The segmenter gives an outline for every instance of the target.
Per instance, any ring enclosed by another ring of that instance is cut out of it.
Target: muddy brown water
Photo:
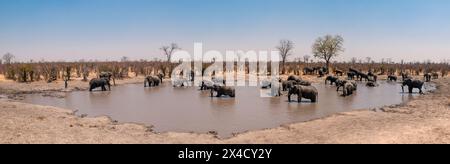
[[[180,88],[173,88],[169,83],[165,83],[161,86],[153,88],[145,88],[140,84],[132,84],[113,87],[111,92],[97,92],[79,91],[66,93],[65,98],[50,97],[37,94],[26,95],[23,101],[36,104],[53,106],[76,110],[78,115],[86,114],[91,117],[100,116],[108,116],[120,122],[132,122],[153,125],[153,130],[157,132],[165,132],[169,131],[180,132],[196,132],[203,133],[214,131],[222,138],[230,137],[234,133],[238,133],[253,130],[271,128],[290,123],[307,121],[324,117],[341,112],[381,107],[388,105],[400,104],[419,94],[411,94],[402,93],[400,83],[379,82],[380,86],[375,88],[366,87],[363,83],[358,83],[358,89],[354,95],[345,97],[336,92],[336,87],[322,84],[313,84],[317,89],[319,93],[318,103],[309,103],[307,99],[300,103],[294,102],[288,103],[286,94],[281,97],[261,97],[267,90],[261,90],[256,87],[236,87],[236,98],[211,98],[208,91],[199,91],[198,87]],[[433,85],[427,85],[426,90],[434,89]]]

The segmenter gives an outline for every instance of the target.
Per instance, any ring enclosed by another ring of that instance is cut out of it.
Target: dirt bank
[[[312,121],[281,126],[277,128],[247,132],[225,140],[220,140],[209,134],[177,133],[172,132],[159,134],[153,133],[149,127],[136,124],[118,124],[105,117],[95,118],[82,118],[75,116],[68,110],[51,107],[20,103],[4,99],[0,101],[0,143],[450,143],[450,78],[436,80],[438,89],[432,93],[418,97],[402,106],[388,107],[378,110],[386,112],[361,111],[342,113],[325,118]],[[7,85],[2,82],[0,86],[19,88],[26,87],[16,83]]]

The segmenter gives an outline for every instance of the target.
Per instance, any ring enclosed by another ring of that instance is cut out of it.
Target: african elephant
[[[415,88],[419,89],[420,92],[418,93],[423,93],[422,90],[422,89],[424,82],[423,82],[419,80],[405,79],[407,80],[403,81],[402,86],[402,92],[404,92],[404,86],[408,86],[408,89],[409,93],[412,93],[413,89]]]
[[[367,74],[368,78],[371,77],[369,80],[370,81],[376,82],[377,80],[377,75],[373,74],[375,73],[370,72]]]
[[[189,80],[188,80],[184,78],[180,78],[176,79],[173,79],[172,82],[173,87],[183,87],[187,85],[189,85]]]
[[[347,83],[347,81],[345,80],[341,80],[339,79],[335,81],[336,87],[337,87],[336,91],[339,91],[339,88],[344,87],[345,83]]]
[[[404,81],[408,79],[411,79],[412,77],[408,75],[410,74],[402,72],[401,74],[402,78],[402,81]]]
[[[144,83],[144,87],[147,87],[147,83],[149,87],[155,86],[159,86],[159,85],[161,81],[159,77],[157,76],[147,76],[145,79]]]
[[[90,87],[89,91],[91,91],[96,88],[101,87],[102,91],[106,91],[106,86],[108,86],[108,89],[111,90],[111,86],[110,81],[106,78],[93,78],[95,79],[91,79],[91,81],[89,83]]]
[[[355,78],[356,74],[355,72],[348,72],[347,74],[348,80],[353,80]]]
[[[314,69],[309,67],[305,67],[303,70],[303,75],[312,75],[314,73]]]
[[[320,74],[321,71],[323,74],[327,74],[328,73],[328,69],[326,67],[322,67],[318,66],[320,67],[315,67],[313,68],[315,72],[316,71]]]
[[[213,88],[214,84],[214,82],[207,80],[202,80],[201,84],[200,85],[200,90],[209,90]]]
[[[397,76],[393,75],[389,75],[387,78],[387,80],[392,81],[397,81]]]
[[[160,80],[160,83],[163,83],[164,74],[160,73],[159,72],[157,76]]]
[[[372,81],[368,81],[366,84],[366,86],[371,87],[377,87],[378,85],[376,82]]]
[[[318,92],[316,88],[312,86],[307,86],[295,85],[289,90],[288,95],[288,101],[291,102],[291,95],[297,95],[298,100],[298,103],[300,103],[302,98],[309,99],[312,101],[310,102],[317,102],[318,98]]]
[[[343,92],[342,96],[348,96],[352,94],[353,94],[353,92],[357,90],[357,84],[354,82],[348,82],[344,84],[343,88]]]
[[[330,85],[334,85],[332,84],[335,83],[337,79],[338,81],[338,78],[333,76],[327,76],[325,80],[325,84],[327,84],[327,81],[330,81]]]
[[[285,91],[290,90],[293,86],[297,84],[297,82],[293,80],[288,80],[290,81],[283,81],[282,84],[282,90]]]
[[[338,76],[343,76],[343,71],[338,69],[335,69],[334,72],[335,75]]]
[[[426,82],[430,82],[431,80],[432,75],[430,73],[426,73],[425,75],[424,73],[424,77]]]
[[[99,78],[108,78],[106,79],[111,80],[113,74],[110,72],[102,72],[99,74]]]
[[[307,86],[311,86],[311,82],[303,80],[299,80],[301,81],[297,81],[296,84],[298,85]]]
[[[369,81],[369,75],[361,72],[360,72],[356,75],[358,76],[360,81],[362,81],[364,79],[367,81]]]
[[[288,81],[301,81],[302,80],[299,76],[291,75],[290,75],[287,80]]]
[[[434,79],[438,79],[439,78],[439,74],[437,72],[433,72],[432,75],[433,80]]]
[[[220,97],[224,95],[230,96],[231,97],[235,97],[235,89],[233,87],[229,87],[225,86],[214,85],[213,88],[212,87],[210,91],[211,97],[213,97],[213,93],[216,92],[216,97]]]

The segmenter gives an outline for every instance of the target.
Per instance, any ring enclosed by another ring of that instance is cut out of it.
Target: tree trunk
[[[329,74],[330,66],[329,68],[330,64],[330,63],[327,59],[326,63],[326,67],[327,71],[326,69],[326,74]]]

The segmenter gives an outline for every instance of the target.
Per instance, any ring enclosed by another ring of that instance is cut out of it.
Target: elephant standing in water
[[[106,78],[96,78],[92,79],[89,83],[90,87],[89,91],[92,92],[92,90],[96,88],[101,87],[102,91],[106,91],[106,86],[108,86],[108,90],[111,90],[111,86],[110,81]]]
[[[395,81],[396,83],[397,79],[397,76],[393,75],[389,75],[387,78],[387,80],[391,81]]]
[[[339,79],[336,77],[332,76],[328,76],[327,78],[326,76],[325,83],[326,85],[328,80],[329,82],[330,80],[330,85],[334,85],[332,84],[334,83]]]
[[[348,96],[352,94],[353,94],[353,92],[357,90],[357,84],[354,82],[346,82],[343,86],[343,92],[342,96]]]
[[[310,99],[312,103],[313,102],[317,102],[318,98],[318,92],[316,88],[312,86],[307,86],[295,85],[294,87],[289,90],[288,95],[288,101],[291,102],[291,95],[297,95],[298,103],[300,103],[302,98]]]
[[[407,80],[403,81],[402,86],[402,92],[404,92],[404,86],[408,86],[408,89],[409,93],[412,93],[413,89],[415,88],[419,89],[419,93],[422,94],[423,92],[422,93],[422,88],[424,84],[425,83],[419,80],[405,79]]]
[[[336,87],[337,87],[336,91],[339,91],[339,88],[344,87],[345,83],[347,83],[347,81],[345,80],[339,80],[339,79],[335,81]]]
[[[159,85],[161,81],[161,79],[159,77],[155,76],[147,76],[145,79],[144,83],[144,87],[147,87],[147,83],[149,87],[155,86],[159,86]]]
[[[213,97],[213,93],[216,92],[216,97],[220,97],[224,95],[226,96],[235,97],[235,89],[231,87],[223,86],[214,85],[210,92],[211,96],[212,97]]]

